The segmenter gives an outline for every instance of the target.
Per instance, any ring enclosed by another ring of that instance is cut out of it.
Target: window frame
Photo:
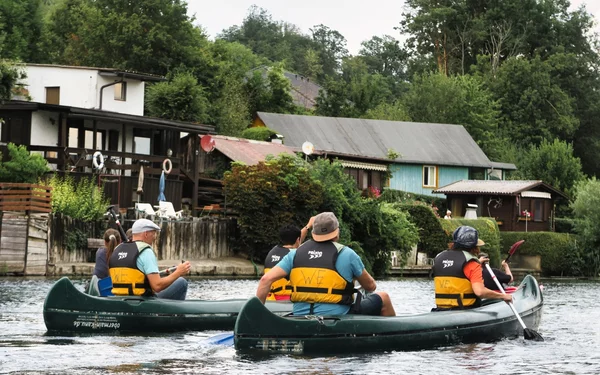
[[[437,166],[429,165],[423,165],[422,170],[422,187],[425,188],[437,188],[438,178],[437,174],[438,172],[438,168]],[[426,173],[426,168],[427,170],[428,181],[425,181]],[[431,179],[433,179],[433,184],[431,184]]]
[[[123,81],[121,81],[114,84],[114,100],[117,101],[126,101],[127,95],[127,82]]]
[[[60,86],[48,86],[46,87],[45,88],[45,103],[48,104],[56,105],[60,105]],[[53,93],[54,94],[50,96],[53,100],[55,95],[56,95],[56,102],[52,101],[51,103],[49,100],[49,91]]]

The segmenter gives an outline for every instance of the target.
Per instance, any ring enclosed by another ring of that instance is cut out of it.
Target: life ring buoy
[[[104,157],[100,151],[97,151],[93,154],[92,163],[94,167],[95,168],[99,170],[104,168]]]
[[[172,163],[170,159],[169,158],[165,158],[162,165],[163,171],[167,174],[169,174],[171,172],[172,168]],[[167,166],[168,164],[168,168]]]

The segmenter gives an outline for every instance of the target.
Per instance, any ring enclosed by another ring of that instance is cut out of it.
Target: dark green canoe
[[[431,312],[422,314],[390,317],[377,317],[354,315],[332,316],[283,317],[270,313],[255,296],[247,302],[240,312],[235,325],[234,340],[236,349],[243,351],[259,351],[310,354],[350,353],[356,352],[423,349],[463,343],[491,342],[505,338],[523,335],[523,330],[509,306],[501,300],[490,301],[480,308],[458,311]],[[524,320],[528,328],[537,329],[541,318],[543,298],[537,282],[534,277],[527,275],[517,291],[513,293],[515,307]]]
[[[86,294],[78,290],[67,277],[63,277],[55,283],[45,299],[43,310],[44,320],[48,331],[91,332],[161,332],[215,330],[232,330],[238,314],[247,300],[241,299],[221,300],[217,301],[195,300],[176,301],[149,297],[124,296],[118,297],[97,297]],[[271,302],[266,305],[273,313],[282,315],[291,312],[292,304],[288,302]]]

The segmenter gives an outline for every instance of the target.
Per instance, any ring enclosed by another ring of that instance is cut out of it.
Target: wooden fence
[[[48,214],[33,214],[27,215],[23,212],[0,212],[0,274],[42,275],[46,274],[48,250]]]
[[[17,211],[36,212],[47,213],[51,212],[52,187],[44,186],[26,183],[0,183],[0,211]]]

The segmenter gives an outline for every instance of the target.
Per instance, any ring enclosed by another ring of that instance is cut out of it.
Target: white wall
[[[100,76],[98,71],[93,69],[70,67],[25,65],[27,77],[24,81],[31,97],[34,102],[46,103],[46,87],[60,87],[60,105],[91,109],[100,109],[100,88],[104,85],[121,80],[117,77]],[[126,101],[114,100],[114,86],[104,87],[103,92],[103,102],[102,109],[122,113],[143,116],[144,106],[144,89],[145,85],[143,81],[125,79],[127,86]]]
[[[42,146],[52,146],[56,147],[58,144],[58,131],[59,127],[58,118],[58,114],[44,111],[32,111],[31,136],[31,145]]]

